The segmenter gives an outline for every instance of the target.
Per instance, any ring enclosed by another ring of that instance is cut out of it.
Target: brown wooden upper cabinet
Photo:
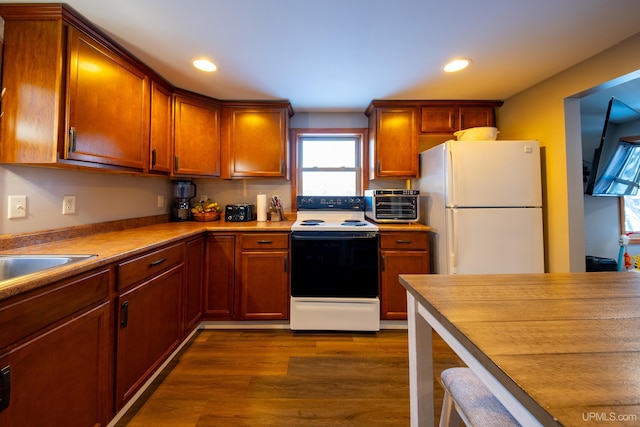
[[[181,90],[175,97],[174,110],[175,119],[174,128],[174,162],[173,175],[197,176],[219,177],[221,169],[220,150],[220,119],[221,109],[218,101]]]
[[[369,119],[370,159],[369,170],[371,179],[381,178],[386,179],[407,179],[416,178],[419,172],[418,155],[419,145],[418,141],[419,135],[452,136],[455,131],[471,127],[496,126],[496,108],[502,105],[502,101],[475,101],[459,100],[451,101],[429,100],[373,100],[365,112]]]
[[[149,155],[149,171],[168,174],[172,171],[173,149],[173,98],[171,90],[156,81],[152,81],[151,86],[151,111]]]
[[[293,112],[289,102],[270,102],[250,103],[241,102],[225,104],[222,109],[222,162],[224,166],[222,178],[231,178],[260,177],[271,178],[289,178],[289,119]]]
[[[3,87],[6,91],[2,103],[2,147],[0,151],[0,161],[9,163],[60,164],[109,168],[125,168],[141,171],[147,167],[149,132],[149,80],[142,68],[115,45],[101,39],[67,5],[30,6],[0,5],[0,15],[5,19]]]
[[[390,105],[381,102],[373,104],[368,108],[366,113],[369,118],[370,160],[370,178],[396,178],[401,179],[418,177],[418,123],[417,110],[416,106]]]
[[[420,132],[424,134],[451,134],[459,130],[474,127],[496,126],[496,121],[495,108],[501,105],[501,102],[490,102],[480,102],[473,104],[468,103],[450,104],[438,104],[420,106],[421,116]]]

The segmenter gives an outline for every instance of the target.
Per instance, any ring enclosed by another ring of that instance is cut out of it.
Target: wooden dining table
[[[640,426],[640,272],[591,272],[586,273],[509,274],[499,275],[400,275],[400,282],[407,290],[408,313],[411,426],[432,426],[434,422],[432,332],[436,332],[480,378],[493,393],[523,426]]]

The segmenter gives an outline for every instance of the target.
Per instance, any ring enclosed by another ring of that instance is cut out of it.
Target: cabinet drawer
[[[380,245],[382,249],[410,249],[415,250],[417,249],[428,250],[428,232],[385,232],[380,234]]]
[[[284,249],[288,248],[289,237],[288,234],[283,233],[275,234],[243,234],[242,239],[242,249]]]
[[[70,280],[59,285],[55,285],[32,296],[25,297],[16,302],[10,303],[0,308],[0,349],[1,349],[49,326],[91,305],[107,298],[109,293],[109,286],[110,270],[106,268]]]
[[[177,244],[141,256],[124,262],[118,265],[117,269],[118,275],[118,290],[126,288],[162,272],[184,261],[184,244]]]

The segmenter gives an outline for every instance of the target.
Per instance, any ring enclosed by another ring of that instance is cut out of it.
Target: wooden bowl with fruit
[[[210,198],[205,201],[201,201],[197,203],[193,206],[191,210],[194,220],[199,221],[215,221],[220,219],[220,210],[217,202],[212,201]]]

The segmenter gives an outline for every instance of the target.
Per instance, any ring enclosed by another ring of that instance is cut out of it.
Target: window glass
[[[308,139],[304,138],[302,144],[302,168],[319,167],[348,167],[352,168],[356,166],[356,156],[355,145],[356,141],[353,138],[349,139]]]
[[[640,233],[640,196],[624,196],[624,227],[623,234],[629,233],[631,232]]]
[[[344,172],[302,171],[302,191],[301,195],[314,195],[349,196],[356,195],[356,180],[354,171]]]

